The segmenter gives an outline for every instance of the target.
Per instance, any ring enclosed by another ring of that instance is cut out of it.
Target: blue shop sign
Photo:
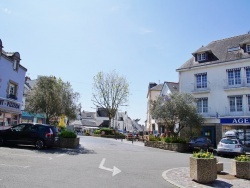
[[[250,125],[250,118],[221,118],[220,121],[221,124],[245,124]]]

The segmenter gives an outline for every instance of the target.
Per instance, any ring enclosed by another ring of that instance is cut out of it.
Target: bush
[[[101,134],[103,131],[105,135],[114,135],[114,130],[110,128],[104,128],[100,129]]]
[[[96,130],[95,129],[94,134],[101,134],[101,130]]]
[[[169,143],[186,143],[186,140],[178,137],[165,137],[164,140],[164,142]]]
[[[161,138],[160,137],[156,137],[152,135],[149,135],[149,141],[161,141]]]
[[[59,135],[59,137],[64,138],[76,138],[77,136],[74,132],[66,130],[62,131]]]

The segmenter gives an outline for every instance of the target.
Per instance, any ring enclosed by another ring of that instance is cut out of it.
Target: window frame
[[[228,83],[228,85],[232,86],[237,85],[241,85],[241,69],[235,69],[227,71]]]
[[[17,100],[17,94],[18,88],[18,84],[12,81],[9,81],[7,93],[7,98],[8,98],[12,99]]]
[[[246,80],[247,84],[250,84],[250,68],[246,68]]]
[[[208,98],[198,98],[197,101],[197,112],[201,114],[208,113]]]
[[[250,95],[247,96],[248,104],[248,110],[250,113]]]
[[[204,53],[197,53],[197,61],[204,61],[208,59],[208,57],[207,59],[208,55],[205,51]]]
[[[250,44],[246,44],[246,52],[249,53],[250,53]]]
[[[195,75],[196,77],[196,88],[198,89],[207,88],[207,74],[199,74]]]
[[[229,96],[229,108],[230,112],[243,112],[243,96]]]

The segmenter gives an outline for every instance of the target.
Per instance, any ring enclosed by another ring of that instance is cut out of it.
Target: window
[[[197,74],[196,76],[196,80],[197,88],[207,88],[207,74],[205,73],[203,74]]]
[[[250,68],[247,68],[246,71],[246,80],[249,85],[250,82]]]
[[[18,61],[16,60],[14,60],[13,65],[13,70],[16,70],[17,72],[18,68]]]
[[[232,69],[228,70],[228,84],[230,85],[234,85],[241,84],[241,70],[239,69],[233,69],[231,70]]]
[[[230,108],[230,112],[242,112],[243,108],[242,110],[242,96],[231,96],[233,97],[229,97]]]
[[[202,98],[198,99],[197,103],[197,107],[198,113],[207,113],[208,111],[208,98]]]
[[[248,95],[248,109],[250,112],[250,95]]]
[[[201,53],[197,54],[197,61],[202,61],[207,60],[207,53]]]
[[[246,52],[250,52],[250,44],[247,44],[246,47]]]
[[[17,95],[17,85],[11,82],[10,81],[9,86],[7,98],[9,98],[17,100],[16,93]]]

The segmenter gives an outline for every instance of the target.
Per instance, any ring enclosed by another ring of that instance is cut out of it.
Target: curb
[[[186,188],[184,187],[169,179],[166,175],[168,172],[174,170],[179,169],[181,168],[173,168],[168,170],[167,170],[162,173],[162,177],[168,182],[180,188]],[[183,168],[187,168],[185,167],[180,167]]]

